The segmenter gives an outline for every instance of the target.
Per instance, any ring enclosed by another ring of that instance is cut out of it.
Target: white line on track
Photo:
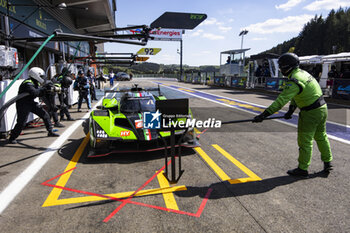
[[[81,126],[82,122],[89,117],[90,112],[84,115],[82,119],[78,120],[72,125],[64,131],[62,135],[55,140],[47,149],[47,150],[38,157],[18,176],[0,193],[0,215],[14,199],[31,180],[49,160],[78,127]],[[94,105],[93,110],[102,102],[103,98]],[[116,88],[119,84],[118,82],[112,89]]]
[[[192,96],[203,99],[219,104],[232,108],[238,109],[238,110],[249,113],[254,115],[258,115],[258,113],[256,113],[246,110],[227,104],[223,103],[213,100],[200,96],[184,91],[174,88],[168,86],[162,85],[163,87],[175,90]],[[262,105],[251,103],[246,101],[238,100],[214,94],[208,93],[201,91],[200,91],[186,87],[182,87],[184,88],[195,91],[216,96],[221,97],[235,101],[237,101],[253,105],[266,108],[267,107]],[[328,137],[334,140],[350,145],[350,141],[334,136],[328,134]],[[272,121],[277,121],[283,124],[297,128],[297,125],[283,121],[281,120],[275,119]],[[341,124],[328,121],[326,122],[346,127],[350,127],[347,125],[343,125]],[[286,111],[282,111],[280,112],[284,112]],[[178,86],[181,87],[183,86]],[[292,114],[295,115],[297,114]]]
[[[184,88],[198,92],[200,92],[206,94],[212,95],[224,98],[238,102],[242,102],[243,103],[252,105],[264,108],[267,108],[268,106],[258,104],[249,102],[247,101],[237,99],[229,98],[231,97],[222,96],[217,94],[209,93],[202,91],[194,89],[188,87],[178,86]],[[344,127],[349,128],[350,128],[350,125],[343,124],[327,120],[327,123],[329,123]],[[335,105],[342,106],[348,108],[349,106],[337,104],[330,103],[331,105]],[[172,89],[180,91],[187,94],[191,94],[190,93],[176,89],[177,88],[172,88]],[[297,116],[299,115],[295,113],[293,115]],[[279,110],[282,112],[286,112],[287,111]],[[162,87],[166,87],[170,88],[172,87],[164,86]],[[249,112],[256,115],[258,115],[255,113]],[[196,95],[192,95],[197,97],[199,97]],[[207,99],[204,97],[203,97],[203,98]],[[176,86],[175,84],[174,86]],[[218,103],[217,101],[216,103]],[[279,121],[278,119],[277,121]]]

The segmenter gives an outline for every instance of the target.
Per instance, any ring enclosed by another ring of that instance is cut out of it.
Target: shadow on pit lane
[[[22,158],[18,160],[13,161],[5,164],[0,164],[0,168],[3,168],[11,165],[16,164],[23,161],[36,157],[42,154],[42,152],[36,154],[23,158]]]
[[[89,158],[87,157],[91,150],[90,146],[87,145],[78,162],[78,163],[91,164],[117,163],[124,164],[128,164],[141,162],[146,161],[162,159],[164,158],[164,150],[155,151],[151,152],[124,153],[116,153],[101,157]],[[77,149],[81,143],[83,139],[78,139],[76,140],[70,139],[69,142],[59,149],[58,154],[63,158],[70,160],[72,159]],[[182,148],[182,156],[187,156],[194,155],[197,153],[191,148]],[[168,156],[170,156],[170,150],[168,150]]]
[[[213,191],[208,199],[218,199],[232,197],[236,197],[255,194],[259,194],[268,192],[277,187],[291,184],[298,181],[311,179],[318,178],[327,178],[329,174],[322,171],[312,174],[310,174],[308,179],[299,178],[290,176],[283,176],[266,179],[259,181],[242,183],[238,184],[231,184],[227,182],[222,182],[214,183],[207,187],[195,187],[187,186],[187,190],[183,191],[174,192],[174,194],[180,197],[189,197],[198,196],[204,198],[210,187]]]
[[[27,129],[22,130],[21,134],[20,135],[20,136],[27,135],[32,135],[36,134],[47,133],[46,129],[41,130],[37,131],[28,131],[33,128],[29,128]]]
[[[117,202],[113,200],[102,200],[104,201],[99,201],[87,204],[77,206],[64,209],[66,210],[70,210],[83,208],[97,206],[106,204],[114,202]],[[133,198],[138,198],[137,196]]]
[[[5,140],[1,140],[0,143],[0,147],[3,146],[5,147],[6,146],[13,148],[21,149],[25,148],[29,148],[30,149],[43,151],[47,150],[47,147],[37,147],[24,143],[27,140],[36,139],[45,138],[47,137],[35,137],[31,138],[20,138],[15,140],[17,140],[17,144],[9,144],[7,139]]]
[[[208,199],[218,199],[225,198],[236,197],[254,194],[259,194],[263,193],[268,192],[277,187],[294,183],[305,179],[288,176],[281,176],[267,179],[260,181],[243,183],[239,184],[230,184],[227,182],[221,182],[212,184],[207,187],[200,187],[186,186],[188,190],[172,192],[179,197],[191,197],[198,196],[204,198],[207,193],[209,188],[214,189]],[[116,201],[112,200],[105,200],[92,203],[71,207],[64,210],[78,209],[82,208],[102,205],[110,203]],[[324,172],[316,172],[318,173],[310,174],[309,179],[320,177],[321,178],[327,178],[329,174]],[[140,198],[135,196],[134,198]]]
[[[20,139],[18,139],[17,144],[9,144],[8,145],[7,140],[1,140],[0,142],[0,146],[8,146],[12,148],[19,149],[27,148],[39,151],[39,153],[22,158],[14,161],[9,162],[5,164],[0,164],[0,168],[6,167],[11,165],[16,164],[23,161],[36,157],[42,154],[44,150],[45,151],[48,149],[45,147],[35,147],[28,144],[22,142],[26,140]]]

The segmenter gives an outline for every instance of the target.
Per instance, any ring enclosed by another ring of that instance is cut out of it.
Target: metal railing
[[[133,78],[178,78],[181,77],[177,74],[134,74]]]

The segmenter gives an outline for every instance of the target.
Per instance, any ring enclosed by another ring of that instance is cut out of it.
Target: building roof
[[[67,8],[63,10],[56,8],[45,8],[45,12],[46,11],[72,31],[72,32],[80,34],[86,34],[94,32],[108,30],[116,28],[115,16],[116,6],[116,0],[34,0],[35,3],[39,5],[51,5],[55,6],[61,3],[65,3],[67,6]]]
[[[303,56],[299,57],[300,63],[303,64],[318,64],[322,62],[322,58],[325,56],[322,55],[312,55],[308,56]]]
[[[343,53],[327,55],[322,57],[322,61],[325,62],[343,61],[350,61],[350,52],[343,52]]]
[[[245,52],[251,49],[249,48],[245,48],[247,49],[242,49],[230,50],[221,52],[221,54],[237,54]]]

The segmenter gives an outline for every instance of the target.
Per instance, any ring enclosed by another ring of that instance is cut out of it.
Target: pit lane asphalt
[[[316,147],[310,168],[311,179],[297,179],[287,176],[285,172],[297,165],[297,157],[296,128],[274,121],[267,121],[260,124],[245,123],[225,126],[222,130],[208,130],[200,136],[201,150],[185,150],[183,160],[184,173],[179,182],[174,187],[186,186],[186,190],[165,194],[157,194],[134,197],[133,201],[161,207],[168,205],[175,209],[174,200],[179,210],[188,213],[196,213],[204,200],[209,188],[213,190],[199,218],[128,203],[106,223],[102,221],[119,206],[120,202],[108,200],[91,201],[92,197],[85,194],[65,190],[60,193],[57,199],[49,198],[54,189],[40,184],[45,181],[60,174],[65,170],[84,139],[85,135],[80,127],[76,130],[60,149],[1,214],[0,220],[1,232],[170,232],[349,232],[350,202],[348,198],[350,191],[348,180],[350,174],[348,153],[350,145],[330,139],[334,160],[335,170],[327,177],[321,172],[322,168],[319,153]],[[156,173],[164,164],[161,152],[153,153],[116,155],[98,159],[85,159],[88,148],[86,148],[63,186],[76,190],[81,190],[99,194],[111,194],[136,190]],[[46,137],[45,128],[25,130],[17,145],[4,145],[2,140],[0,163],[0,183],[2,191],[14,179],[39,155],[56,139]],[[202,119],[212,117],[223,120],[236,120],[253,118],[253,114],[218,104],[167,88],[161,88],[169,98],[178,98],[189,97],[191,107],[195,117]],[[165,84],[197,89],[205,92],[267,106],[271,103],[274,97],[269,95],[242,91],[212,88],[206,86],[187,84],[161,80]],[[223,156],[222,149],[263,180],[232,184],[224,178],[223,173],[232,180],[248,177],[242,166],[238,166]],[[330,107],[329,120],[341,123],[348,121],[338,114],[349,111],[345,106],[334,105]],[[160,185],[157,176],[143,190],[159,189]],[[152,80],[133,80],[143,86],[155,86]],[[75,113],[76,106],[72,108],[74,118],[81,118],[85,113]],[[131,82],[121,82],[119,86],[130,86]],[[57,178],[48,183],[55,184],[61,178]],[[68,126],[73,122],[62,122]],[[42,207],[46,202],[51,206]],[[205,154],[213,161],[210,163]]]

